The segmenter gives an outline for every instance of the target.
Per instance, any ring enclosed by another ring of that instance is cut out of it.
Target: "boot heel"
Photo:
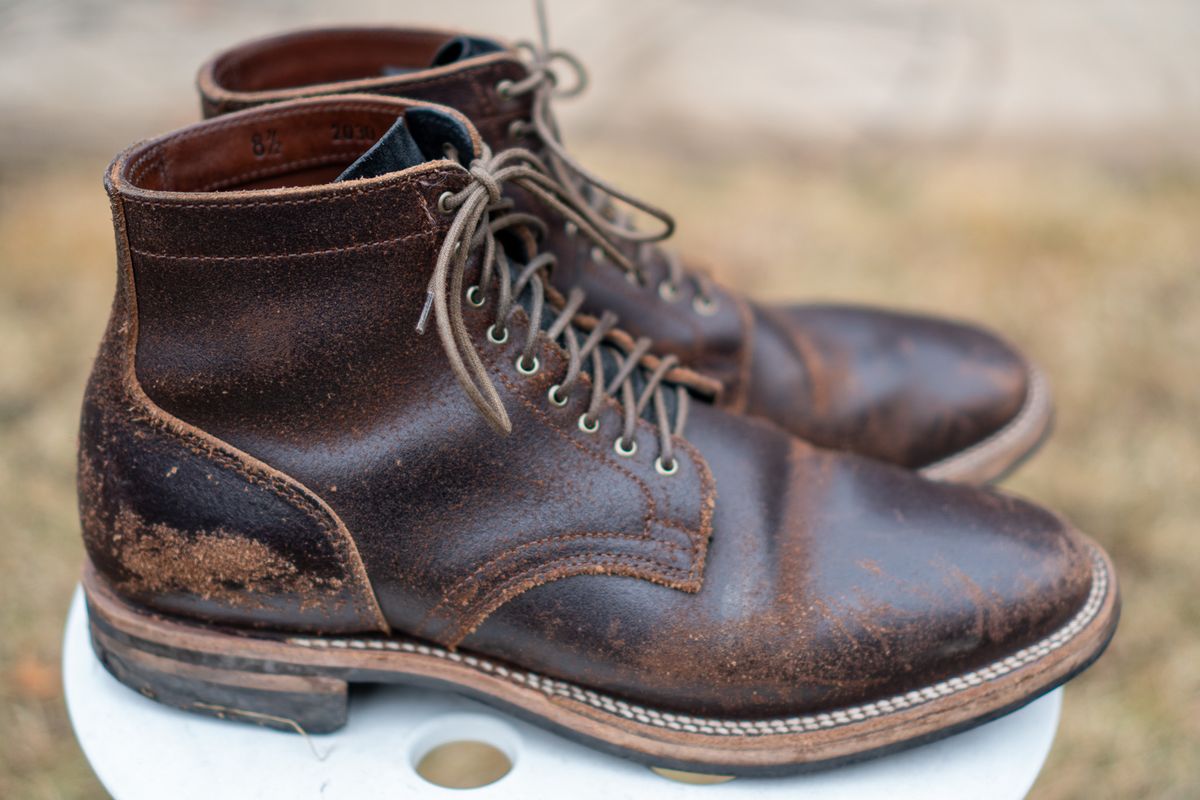
[[[188,711],[226,719],[238,720],[275,729],[306,734],[333,732],[345,724],[347,716],[347,682],[331,677],[275,674],[207,663],[195,663],[195,653],[185,660],[182,653],[161,645],[153,646],[155,652],[104,630],[91,619],[89,625],[93,648],[105,668],[123,684],[158,702]],[[262,663],[262,668],[269,669],[270,663]]]

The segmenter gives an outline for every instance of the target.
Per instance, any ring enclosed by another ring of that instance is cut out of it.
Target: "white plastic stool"
[[[408,798],[616,800],[653,797],[658,800],[703,796],[724,800],[784,798],[866,800],[1018,800],[1028,793],[1048,753],[1058,724],[1062,690],[1055,691],[1020,711],[980,727],[916,749],[840,769],[780,779],[739,778],[719,785],[695,786],[670,780],[639,764],[597,752],[450,692],[390,686],[352,699],[348,726],[335,734],[307,737],[194,715],[149,700],[112,679],[91,652],[82,592],[78,590],[66,622],[63,671],[68,709],[79,742],[100,780],[117,800],[231,800]],[[513,768],[496,782],[470,790],[444,788],[422,779],[415,766],[432,749],[449,741],[483,741],[503,751]]]

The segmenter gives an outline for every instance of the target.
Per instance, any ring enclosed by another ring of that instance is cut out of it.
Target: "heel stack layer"
[[[205,715],[239,720],[266,727],[303,733],[325,733],[337,730],[346,723],[348,687],[346,681],[326,676],[304,676],[219,668],[153,653],[104,630],[104,626],[93,619],[89,626],[94,651],[107,670],[123,683],[149,698],[170,706]]]

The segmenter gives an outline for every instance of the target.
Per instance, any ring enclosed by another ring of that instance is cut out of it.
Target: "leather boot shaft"
[[[368,329],[391,315],[418,314],[424,290],[420,274],[392,283],[407,290],[380,296],[377,272],[415,264],[423,271],[447,221],[429,205],[447,179],[428,171],[363,192],[339,187],[320,192],[258,192],[250,203],[231,188],[269,185],[283,175],[338,172],[389,127],[404,107],[367,99],[282,113],[258,113],[135,146],[114,161],[106,177],[116,233],[118,276],[111,318],[87,386],[80,426],[79,490],[85,542],[92,562],[126,594],[164,611],[202,616],[233,624],[280,625],[299,630],[351,632],[386,629],[355,545],[341,520],[317,494],[221,437],[234,432],[244,441],[265,418],[300,419],[297,408],[321,408],[322,374],[340,374],[376,360],[371,350],[390,346]]]

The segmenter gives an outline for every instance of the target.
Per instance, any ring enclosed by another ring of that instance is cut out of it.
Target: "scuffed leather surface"
[[[706,317],[691,310],[696,288],[687,281],[674,302],[662,301],[656,290],[666,271],[659,253],[649,259],[645,284],[631,284],[620,269],[594,260],[584,239],[567,235],[553,218],[547,248],[559,257],[553,280],[562,292],[577,284],[587,292],[586,312],[614,311],[627,331],[655,339],[658,353],[676,353],[689,365],[723,382],[723,404],[764,417],[807,440],[913,468],[925,467],[981,441],[1015,417],[1024,401],[1029,368],[1025,361],[999,339],[974,326],[868,308],[803,305],[774,308],[749,303],[727,289],[717,287],[717,313]],[[509,125],[530,115],[529,95],[503,100],[494,89],[500,80],[518,80],[528,73],[513,53],[500,53],[435,69],[423,69],[451,33],[398,28],[308,30],[234,47],[206,64],[199,77],[206,115],[302,95],[365,91],[418,98],[453,106],[471,118],[492,148],[536,145],[533,140],[512,137]],[[407,74],[379,77],[383,64],[410,68]]]
[[[538,374],[524,377],[513,368],[527,320],[518,311],[506,345],[486,343],[490,306],[466,311],[466,320],[513,419],[512,436],[492,432],[455,383],[435,335],[413,332],[448,217],[436,212],[436,198],[467,180],[461,166],[439,162],[378,178],[312,186],[302,170],[291,188],[181,194],[118,184],[126,213],[138,305],[137,377],[150,397],[170,413],[295,480],[326,502],[350,531],[386,620],[395,631],[509,660],[524,667],[647,703],[689,712],[753,716],[800,712],[906,691],[984,664],[1048,636],[1080,608],[1089,589],[1090,558],[1082,539],[1051,514],[991,491],[931,483],[899,468],[806,445],[767,423],[696,400],[678,449],[681,471],[670,478],[654,472],[656,442],[650,424],[638,422],[639,451],[630,459],[614,454],[620,410],[610,401],[593,436],[575,426],[587,393],[581,386],[561,410],[548,403],[545,392],[565,370],[561,349],[543,340]],[[218,153],[260,123],[324,124],[320,109],[385,103],[384,99],[349,97],[245,112],[199,134]]]
[[[344,633],[380,630],[382,621],[350,538],[317,499],[273,471],[163,413],[140,390],[132,376],[136,319],[128,257],[120,252],[116,297],[108,327],[85,391],[78,449],[78,492],[84,545],[93,564],[124,596],[159,611],[197,617],[217,623],[255,627],[280,627],[319,633]],[[121,201],[113,198],[119,250],[123,250],[125,227]]]
[[[904,470],[854,456],[817,450],[746,418],[700,406],[689,426],[689,437],[710,463],[720,494],[702,590],[686,598],[618,578],[569,579],[532,590],[496,612],[462,647],[516,659],[533,669],[688,713],[775,715],[815,711],[904,692],[977,667],[1039,640],[1066,622],[1081,607],[1091,585],[1087,548],[1053,515],[1027,503],[987,490],[921,481]]]
[[[138,376],[148,395],[170,412],[287,473],[322,496],[353,533],[385,615],[392,626],[453,644],[510,594],[564,575],[599,572],[629,575],[688,592],[698,588],[709,531],[713,489],[703,460],[682,444],[680,474],[665,482],[654,471],[654,429],[639,421],[642,452],[623,459],[611,447],[619,431],[619,412],[611,400],[596,435],[581,434],[575,423],[585,408],[586,380],[564,409],[549,405],[545,392],[566,369],[563,351],[546,344],[539,375],[522,377],[513,366],[527,321],[518,314],[504,348],[486,342],[487,308],[470,312],[468,322],[506,398],[516,431],[509,438],[493,434],[452,377],[436,334],[414,333],[435,255],[451,219],[435,210],[438,195],[462,187],[467,172],[445,161],[381,178],[326,185],[300,196],[281,190],[166,197],[130,188],[125,197],[139,307]],[[219,152],[223,136],[232,148],[261,116],[291,141],[309,141],[294,126],[324,127],[326,110],[362,105],[372,115],[377,97],[277,108],[208,125],[186,135]]]
[[[994,336],[973,326],[925,316],[853,306],[805,305],[755,309],[755,333],[747,411],[769,418],[820,446],[850,450],[904,466],[921,467],[964,449],[1000,429],[1019,412],[1028,388],[1028,367],[1020,355]]]

